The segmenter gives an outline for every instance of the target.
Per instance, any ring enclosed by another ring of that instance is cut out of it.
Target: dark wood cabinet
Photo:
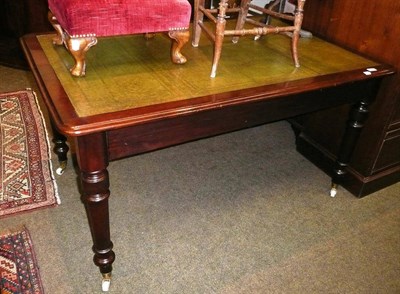
[[[305,9],[304,28],[325,39],[384,63],[391,64],[400,72],[400,1],[386,0],[357,1],[349,0],[307,0]],[[365,196],[400,180],[400,74],[398,73],[384,81],[377,97],[370,109],[369,118],[363,130],[349,166],[349,172],[343,184],[345,188],[358,197]],[[332,173],[330,168],[337,153],[343,127],[349,110],[346,106],[335,109],[319,112],[296,118],[292,122],[297,134],[297,147],[298,151],[328,173]]]

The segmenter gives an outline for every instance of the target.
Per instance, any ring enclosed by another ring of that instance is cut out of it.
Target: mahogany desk
[[[208,77],[212,56],[212,45],[207,39],[196,48],[188,46],[182,50],[189,60],[186,65],[177,66],[169,62],[169,41],[161,36],[147,42],[142,36],[102,39],[87,55],[88,67],[84,78],[72,77],[66,69],[74,62],[63,47],[52,47],[50,35],[30,35],[22,38],[21,42],[49,113],[54,130],[55,151],[61,161],[65,161],[67,152],[66,137],[72,138],[75,142],[84,202],[94,245],[94,261],[107,281],[110,276],[115,256],[110,238],[108,201],[110,194],[107,167],[110,161],[148,151],[287,118],[306,113],[343,104],[354,104],[348,122],[336,164],[332,169],[332,182],[334,186],[340,183],[368,111],[368,106],[374,98],[382,78],[393,73],[393,68],[364,58],[316,38],[300,40],[299,49],[301,68],[294,68],[291,58],[289,42],[286,36],[272,35],[255,42],[250,38],[241,38],[238,44],[225,43],[217,78]]]

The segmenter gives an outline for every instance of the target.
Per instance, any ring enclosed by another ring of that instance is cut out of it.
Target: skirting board
[[[348,168],[348,172],[345,176],[341,185],[344,188],[355,196],[360,198],[371,194],[375,192],[400,181],[400,167],[397,166],[372,175],[366,176],[362,175],[349,165]],[[332,170],[336,157],[336,156],[329,152],[324,148],[312,140],[302,133],[296,136],[296,147],[297,151],[330,176],[332,175]]]

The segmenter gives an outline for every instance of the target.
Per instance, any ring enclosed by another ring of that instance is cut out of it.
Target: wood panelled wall
[[[20,47],[19,40],[20,37],[26,34],[36,32],[45,32],[53,30],[47,18],[48,7],[46,0],[0,0],[0,64],[18,68],[28,69],[28,66],[25,60],[24,55]]]
[[[392,65],[400,72],[400,0],[371,0],[365,1],[343,0],[307,0],[305,7],[304,28],[327,40],[362,54],[378,61]],[[399,73],[384,81],[375,102],[371,106],[368,120],[362,133],[349,167],[350,172],[343,186],[355,195],[361,197],[383,188],[400,180],[400,75]],[[302,133],[297,138],[298,151],[328,172],[331,163],[338,149],[341,134],[349,108],[342,107],[334,110],[329,110],[298,118],[294,122],[294,126],[301,129]]]

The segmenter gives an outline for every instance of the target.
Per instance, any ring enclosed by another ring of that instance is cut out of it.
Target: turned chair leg
[[[298,42],[300,37],[300,33],[303,19],[303,9],[305,2],[305,0],[298,0],[296,8],[295,13],[294,25],[295,29],[293,33],[292,40],[292,54],[295,67],[300,67],[300,64],[298,56]]]
[[[300,32],[298,31],[294,31],[292,37],[292,56],[295,67],[300,67],[300,65],[298,55],[298,48],[297,50],[298,45],[298,41],[300,36]]]
[[[205,3],[205,0],[194,0],[194,10],[193,25],[192,42],[192,46],[197,48],[200,40],[201,33],[202,27],[201,29],[200,23],[203,23],[204,15],[204,13],[198,8],[200,7],[204,7]]]
[[[214,49],[214,53],[212,67],[210,77],[214,78],[216,75],[216,73],[219,61],[221,54],[224,37],[226,22],[225,15],[226,17],[226,9],[228,8],[228,4],[227,0],[221,0],[219,4],[219,12],[217,17],[216,28],[215,40]]]
[[[184,30],[172,30],[168,32],[168,36],[170,37],[172,41],[171,46],[171,59],[173,63],[177,64],[181,64],[186,63],[187,59],[186,58],[181,52],[182,47],[188,42],[190,35],[190,33],[188,29]]]
[[[248,13],[250,0],[241,0],[241,5],[237,20],[235,30],[242,30],[244,27]],[[233,43],[237,43],[239,39],[239,36],[235,36],[231,39]]]

